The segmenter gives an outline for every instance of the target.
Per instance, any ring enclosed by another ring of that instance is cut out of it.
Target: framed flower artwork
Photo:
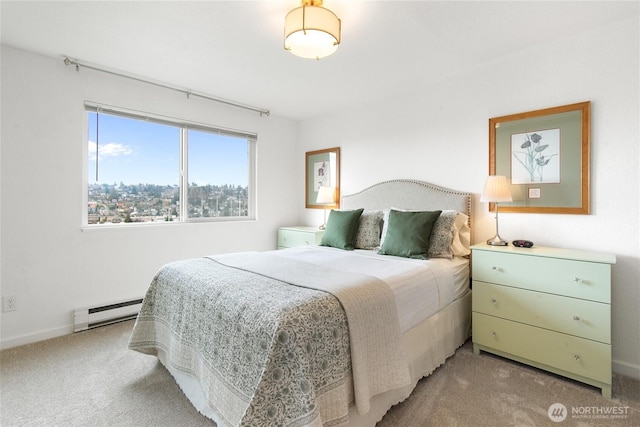
[[[489,175],[505,175],[510,184],[513,201],[500,204],[500,211],[505,212],[579,214],[590,214],[590,101],[498,117],[489,119]],[[494,209],[491,203],[489,209]]]

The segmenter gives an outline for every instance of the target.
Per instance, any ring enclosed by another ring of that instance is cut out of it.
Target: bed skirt
[[[349,414],[349,426],[362,427],[373,427],[386,413],[392,406],[406,399],[411,393],[420,379],[431,374],[434,370],[445,362],[469,338],[471,331],[471,290],[463,296],[407,332],[402,336],[402,341],[408,356],[410,364],[412,383],[405,388],[374,396],[371,401],[371,409],[365,414],[359,415],[353,405],[350,409]],[[167,360],[166,353],[159,347],[158,352],[158,358],[172,375],[184,393],[198,411],[215,422],[216,418],[210,409],[197,379],[171,367]]]

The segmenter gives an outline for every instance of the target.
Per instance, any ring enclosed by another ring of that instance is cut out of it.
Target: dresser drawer
[[[572,298],[499,285],[495,285],[473,280],[473,311],[510,320],[601,342],[607,344],[611,343],[610,331],[611,313],[609,304]]]
[[[539,364],[545,365],[607,384],[611,384],[611,346],[606,344],[547,330],[474,312],[472,318],[474,343],[517,356]]]
[[[307,228],[282,228],[278,230],[278,239],[277,244],[278,248],[288,248],[300,246],[319,245],[324,231],[309,227]]]
[[[517,254],[475,250],[473,254],[473,269],[472,276],[474,280],[490,283],[500,284],[527,289],[534,289],[544,292],[606,303],[610,303],[610,286],[611,264],[535,256],[530,256]]]

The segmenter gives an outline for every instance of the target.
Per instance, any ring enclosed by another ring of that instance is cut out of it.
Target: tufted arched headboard
[[[471,193],[452,190],[429,183],[416,180],[404,179],[398,179],[381,182],[373,185],[357,193],[343,196],[341,200],[341,209],[347,210],[361,208],[369,210],[379,210],[393,207],[401,209],[414,210],[456,210],[467,215],[469,219],[469,226],[471,226]]]

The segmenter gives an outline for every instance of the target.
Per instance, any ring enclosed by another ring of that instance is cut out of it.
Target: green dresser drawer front
[[[475,250],[472,256],[472,278],[475,280],[550,293],[606,303],[610,303],[610,286],[611,268],[610,264],[534,256],[484,251]]]
[[[321,239],[322,233],[306,232],[283,229],[278,231],[278,247],[293,247],[302,246],[315,245],[319,244]]]
[[[499,285],[495,285],[473,280],[473,311],[523,323],[601,342],[607,344],[611,343],[610,329],[611,313],[609,304],[572,298]]]
[[[491,348],[558,369],[611,385],[611,346],[609,345],[535,327],[474,312],[472,320],[473,328],[473,342]]]

